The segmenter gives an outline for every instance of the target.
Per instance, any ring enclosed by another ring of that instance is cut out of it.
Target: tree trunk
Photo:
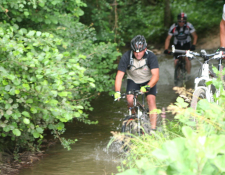
[[[170,4],[170,0],[164,0],[164,26],[168,28],[169,26],[170,28],[171,22],[171,17]]]

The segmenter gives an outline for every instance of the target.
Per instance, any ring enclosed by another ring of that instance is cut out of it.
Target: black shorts
[[[184,50],[190,50],[191,45],[189,41],[188,43],[183,44],[182,46],[179,44],[175,45],[175,49]],[[180,55],[183,55],[179,53],[174,53],[173,56],[174,54],[174,59],[178,59],[180,58],[176,58]]]
[[[146,83],[137,84],[132,80],[131,79],[127,79],[127,86],[126,93],[130,92],[128,91],[136,90],[140,90],[141,87],[147,85],[147,83],[150,81],[144,82]],[[150,91],[146,92],[145,94],[146,96],[150,94],[155,95],[156,97],[157,89],[156,84],[155,86],[150,88]]]

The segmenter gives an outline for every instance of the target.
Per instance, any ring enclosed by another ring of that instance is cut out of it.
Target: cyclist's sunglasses
[[[187,21],[183,20],[178,20],[179,23],[185,23]]]

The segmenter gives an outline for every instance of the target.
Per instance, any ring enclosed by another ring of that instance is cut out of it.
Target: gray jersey
[[[183,27],[181,27],[176,23],[173,24],[170,28],[168,32],[169,35],[174,36],[174,44],[177,45],[179,43],[181,46],[186,43],[191,42],[191,38],[190,34],[196,31],[195,30],[195,29],[191,23],[187,22]]]

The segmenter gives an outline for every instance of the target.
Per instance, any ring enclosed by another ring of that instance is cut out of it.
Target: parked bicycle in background
[[[197,109],[197,102],[201,99],[207,99],[209,103],[210,102],[216,102],[218,105],[217,97],[219,97],[220,93],[220,89],[215,89],[213,85],[212,84],[212,80],[216,78],[214,74],[209,68],[209,61],[212,60],[218,60],[218,64],[217,69],[218,71],[222,71],[223,67],[222,65],[222,61],[225,57],[223,51],[216,52],[211,54],[207,54],[205,50],[201,50],[200,53],[191,51],[189,50],[178,50],[173,47],[172,52],[177,53],[182,53],[187,57],[190,59],[196,59],[201,65],[201,67],[199,75],[195,78],[195,82],[194,91],[191,103],[191,107],[194,109]],[[198,58],[198,57],[202,57],[204,59],[203,64]]]

